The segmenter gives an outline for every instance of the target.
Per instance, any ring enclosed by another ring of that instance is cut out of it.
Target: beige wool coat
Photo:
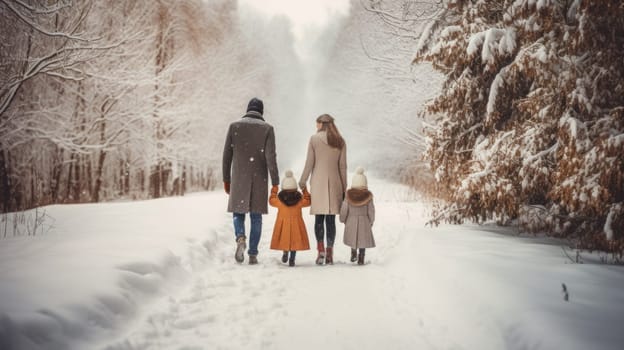
[[[335,215],[339,213],[343,195],[347,188],[347,172],[346,145],[341,149],[337,149],[329,146],[327,139],[327,135],[325,131],[319,131],[310,138],[305,166],[299,182],[300,187],[305,188],[310,175],[310,191],[312,198],[310,213],[314,215],[321,214],[328,215],[326,214]]]
[[[343,240],[344,244],[354,249],[361,248],[371,248],[375,247],[375,242],[372,230],[375,218],[375,210],[372,193],[364,189],[351,189],[347,191],[345,199],[342,204],[339,218],[341,222],[345,223],[345,228]]]

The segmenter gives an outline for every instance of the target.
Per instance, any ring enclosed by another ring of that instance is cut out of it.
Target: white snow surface
[[[315,266],[313,251],[300,252],[294,269],[280,263],[281,252],[268,250],[276,209],[265,215],[258,266],[235,263],[231,216],[225,212],[227,197],[219,191],[148,201],[47,207],[47,213],[55,218],[54,228],[45,235],[0,239],[0,349],[25,349],[349,349],[621,349],[624,339],[621,326],[624,320],[624,269],[592,263],[572,264],[553,240],[516,236],[509,230],[477,225],[425,227],[427,207],[405,187],[369,178],[369,187],[375,195],[377,218],[374,226],[377,248],[367,250],[367,264],[359,267],[348,261],[349,248],[342,244],[342,224],[338,224],[334,266]],[[314,242],[312,218],[305,213],[310,242]],[[563,301],[562,282],[570,292],[570,302]]]

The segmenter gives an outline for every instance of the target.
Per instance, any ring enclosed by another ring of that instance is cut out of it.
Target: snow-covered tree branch
[[[458,218],[480,221],[493,218],[503,221],[519,218],[525,206],[546,206],[549,218],[544,228],[558,235],[575,235],[591,246],[614,244],[592,234],[604,232],[609,240],[624,238],[612,232],[624,232],[624,217],[619,209],[624,199],[624,146],[622,134],[624,130],[624,66],[616,64],[624,54],[624,7],[612,1],[541,1],[519,0],[490,3],[492,2],[445,1],[445,25],[423,34],[422,47],[417,50],[415,62],[428,62],[446,75],[446,81],[438,96],[426,107],[429,114],[439,116],[436,126],[427,132],[428,144],[426,155],[435,173],[439,194],[458,208]]]

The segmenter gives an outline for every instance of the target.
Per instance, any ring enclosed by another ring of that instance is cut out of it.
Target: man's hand
[[[230,183],[228,182],[224,182],[224,189],[225,191],[229,196],[230,192]]]
[[[278,193],[279,189],[279,186],[277,185],[273,185],[271,189],[271,192]]]

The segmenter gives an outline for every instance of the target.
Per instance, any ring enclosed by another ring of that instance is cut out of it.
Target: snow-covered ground
[[[54,218],[54,228],[43,236],[0,239],[0,349],[116,349],[584,349],[621,349],[624,345],[624,268],[594,264],[571,264],[558,245],[539,240],[494,233],[477,226],[425,227],[426,209],[405,187],[368,179],[376,200],[377,218],[374,228],[378,247],[367,252],[367,264],[361,267],[348,262],[349,249],[341,244],[342,235],[339,223],[335,266],[314,266],[314,251],[299,253],[295,269],[280,264],[281,253],[268,250],[275,210],[265,217],[258,266],[234,263],[234,246],[230,215],[225,213],[226,195],[218,191],[150,201],[48,207],[46,212]],[[564,302],[560,284],[565,283],[570,291],[570,302]],[[306,215],[310,237],[313,242],[311,216]]]

